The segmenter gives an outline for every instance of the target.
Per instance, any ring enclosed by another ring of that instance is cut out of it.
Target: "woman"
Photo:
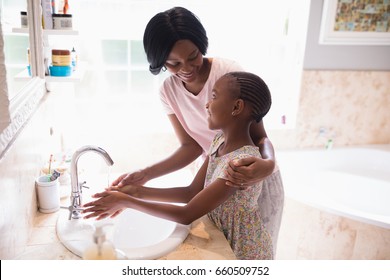
[[[145,29],[143,41],[145,50],[152,74],[156,75],[163,71],[168,70],[172,75],[165,80],[161,88],[160,95],[163,105],[180,143],[178,149],[165,159],[141,170],[124,174],[115,180],[111,185],[119,187],[130,184],[143,184],[152,179],[180,169],[195,161],[200,156],[205,157],[217,132],[209,129],[207,119],[207,111],[204,106],[210,98],[214,84],[220,77],[229,72],[244,70],[236,62],[226,59],[205,57],[208,46],[208,39],[205,29],[197,17],[187,9],[180,7],[175,7],[164,12],[158,13],[150,20]],[[252,122],[250,129],[250,134],[254,143],[258,146],[262,158],[254,157],[231,161],[226,171],[227,178],[226,185],[244,189],[264,179],[263,191],[259,199],[259,207],[263,217],[265,226],[272,236],[273,244],[275,250],[280,226],[284,199],[284,193],[280,173],[275,163],[274,150],[271,142],[267,137],[262,121],[258,123]]]

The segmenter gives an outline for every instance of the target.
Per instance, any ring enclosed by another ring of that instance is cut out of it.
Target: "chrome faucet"
[[[81,213],[82,209],[82,188],[86,187],[84,182],[80,183],[78,180],[78,173],[77,166],[78,160],[82,154],[90,151],[95,152],[101,155],[109,166],[113,165],[113,161],[107,152],[103,149],[99,147],[87,145],[82,147],[75,151],[72,157],[71,164],[71,185],[72,189],[71,194],[71,204],[68,208],[70,212],[69,216],[69,220],[74,219],[78,219],[82,217]]]

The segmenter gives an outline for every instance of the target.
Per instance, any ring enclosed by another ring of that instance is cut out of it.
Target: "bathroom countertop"
[[[223,234],[209,219],[206,215],[193,222],[192,227],[189,234],[183,243],[174,251],[159,259],[176,260],[235,260],[236,258],[231,248]]]
[[[224,236],[206,216],[204,216],[193,222],[190,232],[185,240],[178,248],[167,255],[160,258],[160,260],[232,260],[236,259],[232,250]],[[24,260],[77,260],[81,258],[74,254],[64,247],[58,238],[56,232],[56,222],[58,217],[59,211],[51,214],[45,214],[38,212],[35,219],[33,229],[27,246],[23,253],[17,256],[15,259]]]

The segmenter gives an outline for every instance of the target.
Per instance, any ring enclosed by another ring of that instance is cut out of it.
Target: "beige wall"
[[[50,136],[49,129],[52,124],[76,122],[75,128],[65,132],[74,142],[83,131],[85,141],[98,138],[112,155],[118,172],[134,168],[126,164],[129,160],[127,154],[130,149],[132,159],[143,160],[142,154],[148,151],[159,157],[168,149],[172,149],[175,140],[166,135],[153,139],[137,140],[136,130],[123,129],[119,135],[113,133],[115,129],[82,127],[82,120],[89,116],[81,107],[76,110],[62,101],[60,96],[52,92],[27,124],[6,154],[0,161],[0,259],[10,259],[22,252],[28,239],[34,216],[37,210],[34,182],[42,164],[47,158],[53,145],[59,145],[60,141]],[[268,131],[269,135],[276,148],[313,147],[320,147],[325,144],[328,136],[334,140],[334,145],[339,146],[361,144],[390,144],[390,72],[306,71],[303,75],[302,86],[296,130],[288,130]],[[117,114],[122,110],[112,104],[100,107],[96,103],[92,107],[102,111],[113,107]],[[96,122],[107,128],[107,118],[102,112]],[[136,118],[127,118],[125,124],[129,126],[136,122]],[[326,128],[326,137],[319,136],[320,127]],[[83,107],[88,108],[88,102]],[[117,106],[127,106],[125,103]],[[76,115],[76,111],[83,115]],[[135,139],[137,147],[133,145]],[[76,141],[77,146],[82,143]],[[72,100],[70,96],[66,100]]]
[[[390,72],[368,71],[304,71],[303,73],[296,127],[294,130],[284,130],[272,131],[268,133],[276,148],[285,148],[324,147],[328,139],[332,139],[335,146],[340,146],[370,144],[390,144]],[[320,134],[322,128],[326,131]]]
[[[11,147],[0,161],[0,255],[0,259],[6,259],[11,258],[22,251],[28,238],[32,224],[33,218],[37,210],[34,180],[38,173],[43,159],[43,155],[47,155],[47,148],[44,141],[45,139],[44,135],[50,136],[45,121],[47,114],[42,105],[32,118],[28,124],[24,127]]]

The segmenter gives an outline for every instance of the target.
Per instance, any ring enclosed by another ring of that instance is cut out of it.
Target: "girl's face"
[[[186,83],[190,83],[195,81],[199,77],[199,73],[201,68],[203,64],[203,56],[195,44],[194,44],[189,40],[180,40],[175,43],[172,49],[165,64],[166,68],[174,75],[178,77],[182,82]]]
[[[227,124],[231,122],[232,114],[234,114],[235,102],[237,100],[234,96],[232,92],[235,85],[232,81],[230,77],[223,77],[216,81],[213,89],[212,94],[211,100],[205,105],[209,115],[208,119],[209,129],[221,129]]]

